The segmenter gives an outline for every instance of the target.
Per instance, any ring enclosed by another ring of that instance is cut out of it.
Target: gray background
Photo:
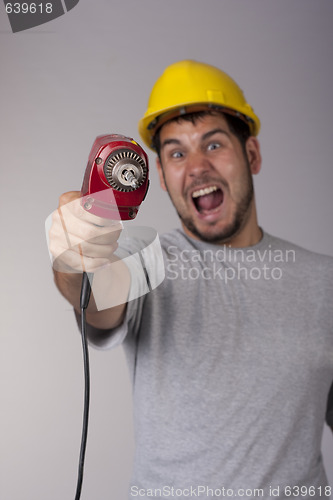
[[[1,226],[2,230],[0,388],[0,497],[5,500],[74,499],[81,429],[83,388],[81,344],[71,308],[54,288],[43,226],[45,219],[57,206],[58,197],[62,192],[80,188],[88,154],[96,134],[118,132],[138,138],[136,124],[144,111],[151,86],[166,65],[184,58],[193,58],[220,66],[237,80],[263,123],[260,138],[264,162],[262,172],[255,180],[260,223],[268,231],[316,251],[333,255],[332,214],[333,201],[332,136],[332,82],[333,2],[329,0],[92,0],[81,0],[75,9],[54,21],[29,31],[12,34],[2,2],[0,6],[1,106]],[[105,352],[91,351],[92,393],[90,428],[82,500],[125,499],[130,471],[133,445],[130,391],[127,370],[120,348]],[[177,219],[166,195],[160,191],[151,154],[152,184],[149,196],[142,207],[137,223],[152,226],[161,232],[177,225]],[[333,438],[325,427],[323,450],[330,482],[333,486]]]

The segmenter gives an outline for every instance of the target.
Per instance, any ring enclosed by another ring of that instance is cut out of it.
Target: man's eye
[[[212,143],[208,145],[207,149],[210,151],[220,148],[220,144],[218,143]]]
[[[170,157],[175,158],[179,158],[183,157],[183,153],[179,151],[175,151],[175,152],[170,153]]]

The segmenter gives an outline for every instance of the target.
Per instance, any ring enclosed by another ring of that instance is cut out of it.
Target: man
[[[159,288],[126,303],[129,291],[139,277],[120,260],[116,269],[107,266],[116,250],[120,228],[86,214],[77,203],[64,215],[65,205],[79,197],[79,193],[73,192],[62,196],[50,235],[51,253],[61,255],[67,269],[59,267],[54,276],[59,289],[78,311],[83,252],[87,270],[93,270],[99,285],[117,306],[99,311],[92,299],[87,313],[90,341],[93,345],[108,347],[123,343],[132,375],[137,449],[129,498],[201,497],[206,498],[235,497],[320,498],[330,496],[320,450],[325,415],[332,426],[332,400],[328,405],[328,396],[333,378],[333,320],[331,312],[333,285],[333,259],[315,254],[267,234],[258,224],[252,179],[260,171],[261,159],[258,138],[260,123],[237,84],[227,75],[215,67],[193,61],[182,61],[168,67],[153,88],[146,113],[138,125],[144,143],[158,152],[157,165],[162,188],[167,190],[180,218],[182,228],[161,236],[166,276]],[[89,242],[80,249],[67,246],[83,240]]]

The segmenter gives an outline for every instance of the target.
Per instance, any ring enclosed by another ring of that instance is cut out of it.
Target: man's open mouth
[[[218,208],[223,202],[224,196],[222,191],[219,187],[215,186],[210,186],[205,188],[196,190],[192,194],[192,199],[196,208],[198,212],[202,214],[206,214]]]

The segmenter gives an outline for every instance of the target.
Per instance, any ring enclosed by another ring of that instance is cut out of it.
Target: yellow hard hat
[[[216,67],[203,63],[191,60],[184,60],[168,66],[156,82],[151,92],[146,113],[138,123],[139,132],[143,141],[148,147],[152,148],[152,140],[156,131],[161,125],[175,116],[210,108],[219,110],[236,116],[245,121],[249,126],[251,135],[257,135],[260,128],[260,122],[250,105],[246,102],[243,92],[233,79]]]

